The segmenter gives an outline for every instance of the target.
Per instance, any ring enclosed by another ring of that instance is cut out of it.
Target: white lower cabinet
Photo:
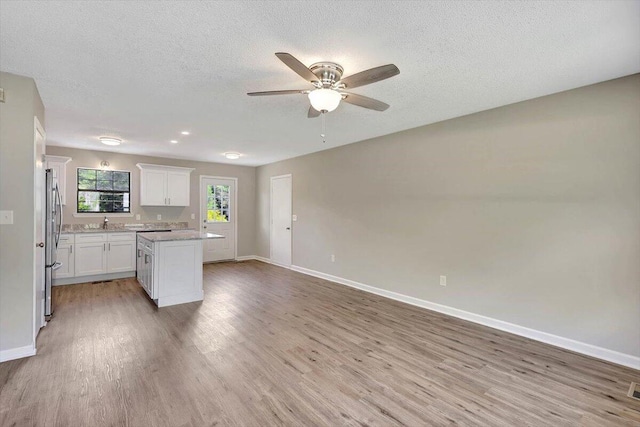
[[[76,243],[75,264],[75,276],[83,276],[105,274],[107,273],[106,243],[92,242],[85,242],[83,243]]]
[[[75,263],[74,244],[75,242],[73,234],[61,234],[57,250],[57,262],[61,262],[61,266],[57,269],[53,271],[53,279],[61,279],[70,278],[75,276]]]
[[[107,253],[107,272],[110,273],[125,272],[134,271],[136,268],[136,262],[135,247],[136,243],[135,238],[135,233],[108,234]]]
[[[136,275],[138,281],[149,296],[150,298],[155,299],[158,297],[154,295],[153,280],[153,246],[143,240],[138,239],[136,255],[137,254],[136,264],[137,268]]]
[[[138,280],[147,293],[155,302],[160,307],[202,300],[203,296],[202,258],[202,240],[185,240],[153,242],[139,236],[138,240],[139,268],[137,274]]]
[[[115,233],[90,233],[66,234],[61,236],[57,252],[57,260],[63,264],[59,269],[54,272],[54,279],[59,280],[64,279],[67,284],[70,278],[89,276],[97,276],[115,273],[127,273],[136,271],[136,233],[129,233],[117,232]],[[79,283],[83,280],[79,279],[71,282]]]

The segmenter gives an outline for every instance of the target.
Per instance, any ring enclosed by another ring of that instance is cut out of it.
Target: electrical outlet
[[[136,214],[136,217],[135,215],[136,220],[140,220],[141,218],[140,214]]]
[[[442,275],[440,277],[440,285],[443,286],[447,286],[446,280],[447,282],[446,276]]]
[[[161,214],[157,214],[157,219],[159,222],[162,218],[162,215]]]
[[[297,215],[292,215],[292,221],[297,221]]]
[[[335,262],[335,255],[333,254],[331,254],[331,262]]]
[[[191,215],[191,219],[194,220],[195,219],[195,215],[193,212]]]

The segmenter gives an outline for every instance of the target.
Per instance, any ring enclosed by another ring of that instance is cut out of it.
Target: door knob
[[[290,227],[286,227],[286,230],[290,230]]]
[[[40,247],[41,248],[45,246],[45,243],[43,242],[39,242],[41,243],[37,243],[36,246],[36,247]]]

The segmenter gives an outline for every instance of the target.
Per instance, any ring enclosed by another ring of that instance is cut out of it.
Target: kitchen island
[[[202,300],[204,296],[203,291],[202,240],[224,238],[224,236],[196,231],[188,231],[157,232],[139,233],[137,237],[137,255],[136,264],[137,270],[136,277],[143,288],[158,307],[162,307]]]

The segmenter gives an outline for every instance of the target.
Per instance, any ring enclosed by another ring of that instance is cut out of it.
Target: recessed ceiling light
[[[181,134],[184,135],[188,135],[191,133],[188,131],[182,131]]]
[[[111,146],[116,146],[121,144],[122,140],[118,138],[102,136],[103,137],[99,137],[100,140],[103,144]]]
[[[171,140],[170,142],[173,144],[177,144],[179,142],[176,140]]]
[[[227,159],[234,160],[236,160],[240,158],[241,156],[241,154],[236,152],[228,152],[224,153],[224,155]]]

